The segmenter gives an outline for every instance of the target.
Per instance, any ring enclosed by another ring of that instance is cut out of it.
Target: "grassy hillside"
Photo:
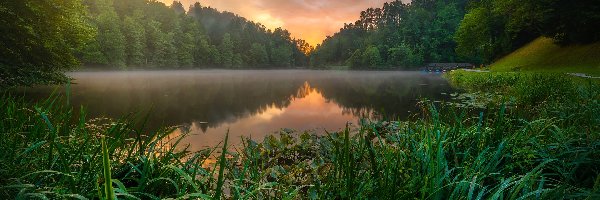
[[[562,47],[554,44],[552,39],[548,38],[540,37],[514,52],[492,64],[491,69],[494,71],[540,71],[567,72],[584,73],[597,76],[600,75],[600,43],[584,45],[574,45]]]

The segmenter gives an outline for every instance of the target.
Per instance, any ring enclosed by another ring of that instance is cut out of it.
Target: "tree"
[[[458,44],[456,50],[462,56],[489,63],[509,53],[541,36],[551,37],[558,43],[562,45],[588,43],[600,41],[600,33],[596,30],[600,25],[600,3],[596,0],[586,0],[574,2],[562,0],[483,0],[473,2],[467,14],[462,21],[455,37]]]
[[[161,67],[168,67],[175,68],[180,66],[178,62],[178,51],[175,45],[175,33],[173,32],[168,32],[167,34],[163,35],[163,41],[162,45],[164,45],[166,54],[165,55],[165,62],[160,64]]]
[[[98,29],[97,41],[99,42],[101,51],[104,54],[108,64],[112,66],[121,67],[125,67],[125,37],[121,30],[120,21],[119,17],[112,6],[112,1],[108,0],[104,1],[98,1],[99,14],[96,18],[96,21]]]
[[[19,0],[17,1],[0,1],[0,8],[0,55],[0,88],[14,86],[65,82],[68,78],[62,73],[79,65],[73,51],[95,36],[93,30],[85,21],[85,9],[79,0],[48,0],[44,1],[30,0]]]
[[[477,8],[466,14],[456,33],[455,38],[458,44],[456,50],[459,55],[471,58],[479,63],[489,62],[494,59],[493,51],[491,41],[490,19],[489,18],[490,14],[488,9],[482,8]]]
[[[166,41],[168,36],[160,30],[160,22],[152,20],[147,23],[146,31],[147,29],[147,46],[146,57],[149,58],[149,64],[154,67],[164,66],[167,61],[167,49],[168,41]]]
[[[412,63],[410,63],[410,60],[413,55],[412,51],[407,45],[403,44],[397,47],[391,48],[388,51],[389,55],[388,64],[392,66],[395,66],[408,67],[412,66]]]
[[[369,67],[374,68],[382,65],[383,63],[379,50],[376,46],[370,46],[363,52],[362,59],[362,63]]]
[[[126,62],[128,66],[143,66],[146,62],[146,58],[144,52],[146,48],[146,35],[144,27],[142,24],[142,18],[141,11],[136,11],[137,14],[134,14],[135,17],[126,16],[123,23],[123,31],[127,42],[126,49]]]
[[[244,63],[243,62],[242,55],[239,53],[235,53],[233,57],[232,62],[233,67],[239,68],[243,66]]]
[[[231,35],[227,32],[223,37],[221,44],[219,47],[222,65],[229,68],[233,66],[233,58],[234,54],[233,49],[234,47],[233,42],[231,39]]]
[[[292,48],[293,54],[293,61],[294,61],[293,65],[296,66],[308,66],[309,64],[309,60],[307,55],[309,55],[314,50],[313,47],[304,40],[300,39],[294,39],[293,42],[296,48]]]
[[[173,1],[173,2],[170,7],[177,15],[182,15],[186,14],[185,10],[181,2],[179,1]]]
[[[411,49],[410,53],[407,59],[406,64],[407,66],[416,67],[423,66],[424,62],[425,62],[423,54],[421,48],[414,48],[416,49]]]
[[[82,46],[77,50],[78,56],[81,62],[85,64],[90,64],[94,65],[105,64],[108,62],[105,56],[101,51],[100,45],[96,38],[94,38],[89,41]]]
[[[364,66],[364,64],[362,61],[362,52],[360,49],[356,49],[352,54],[350,58],[347,61],[347,65],[348,65],[352,68],[358,68]]]
[[[265,46],[261,44],[257,43],[253,43],[251,48],[249,51],[249,59],[247,63],[253,66],[263,66],[267,64],[269,60],[267,52]]]
[[[275,63],[282,66],[305,65],[309,62],[307,54],[312,48],[305,41],[292,38],[287,30],[280,28],[271,31],[261,24],[249,21],[233,13],[221,11],[195,3],[186,13],[180,1],[175,1],[169,6],[157,0],[22,0],[0,1],[0,20],[3,24],[2,29],[2,48],[6,49],[0,53],[0,75],[11,78],[2,78],[1,84],[30,84],[37,82],[64,81],[66,77],[61,72],[79,65],[79,61],[88,66],[127,67],[218,67],[242,67],[252,59],[251,50],[255,43],[267,46],[254,46],[254,52],[258,58],[257,65],[265,66],[270,65],[270,56],[274,56]],[[267,52],[264,60],[263,52]]]
[[[292,52],[291,47],[283,45],[279,45],[281,46],[274,47],[271,51],[271,62],[273,66],[278,67],[287,67],[291,66],[292,58]]]
[[[193,66],[195,62],[193,54],[194,50],[194,36],[190,33],[180,33],[175,35],[178,37],[175,40],[177,50],[178,60],[179,65],[183,67],[189,67]]]
[[[345,63],[355,68],[359,65],[382,68],[392,65],[412,66],[419,67],[425,60],[429,62],[452,62],[465,60],[454,52],[456,45],[454,35],[459,24],[464,15],[467,0],[447,0],[443,1],[423,0],[414,0],[409,4],[405,4],[401,1],[397,0],[383,4],[383,8],[370,8],[360,13],[360,19],[353,23],[347,24],[337,33],[326,38],[314,51],[311,56],[311,62],[323,65],[327,64],[334,65]],[[368,53],[370,57],[376,55],[372,47],[376,47],[379,51],[379,61],[371,61],[363,60],[363,54]],[[401,53],[397,48],[404,45]],[[362,53],[359,60],[358,52]],[[402,56],[394,53],[407,54]],[[403,57],[400,61],[398,56]]]
[[[193,57],[194,55],[194,61],[196,66],[207,66],[211,64],[212,62],[211,60],[212,58],[210,50],[211,47],[206,37],[201,35],[198,35],[195,39],[194,52]]]
[[[598,31],[598,27],[600,27],[600,1],[596,0],[579,0],[575,2],[574,1],[560,0],[536,0],[533,7],[538,9],[535,10],[542,14],[537,16],[541,18],[542,24],[542,34],[553,38],[560,44],[586,44],[600,41],[600,31]],[[528,13],[534,13],[530,9]]]
[[[220,53],[218,48],[214,45],[209,45],[208,52],[208,53],[210,60],[209,65],[214,66],[212,67],[222,65],[222,57]]]

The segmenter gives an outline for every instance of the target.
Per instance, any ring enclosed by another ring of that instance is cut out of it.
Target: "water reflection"
[[[77,84],[73,85],[71,102],[76,106],[82,105],[88,108],[90,117],[119,117],[131,112],[152,112],[149,119],[150,129],[162,126],[181,126],[180,131],[193,133],[189,140],[195,149],[218,144],[229,129],[235,144],[242,135],[259,139],[284,127],[299,130],[334,131],[344,127],[347,121],[356,123],[360,117],[402,119],[416,111],[415,105],[419,98],[440,99],[446,98],[440,93],[448,93],[452,90],[442,78],[436,75],[423,74],[416,72],[381,72],[367,71],[359,72],[337,71],[281,70],[266,71],[254,70],[235,71],[217,70],[192,70],[188,71],[97,72],[81,72],[72,74]],[[17,91],[34,100],[45,98],[53,89],[49,86]]]
[[[240,118],[232,122],[226,122],[207,130],[202,128],[202,124],[197,122],[191,123],[190,125],[182,127],[183,131],[188,131],[192,134],[186,141],[197,144],[193,148],[201,148],[205,145],[211,146],[220,142],[223,138],[225,133],[229,130],[230,136],[235,143],[239,141],[242,136],[257,139],[261,139],[279,129],[284,127],[299,130],[313,130],[317,131],[322,130],[337,130],[347,122],[354,122],[358,119],[350,112],[346,112],[342,108],[332,101],[326,100],[320,92],[313,88],[306,82],[286,107],[282,107],[272,104],[267,106],[256,114]]]

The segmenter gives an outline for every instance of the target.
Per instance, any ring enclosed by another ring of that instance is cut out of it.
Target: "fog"
[[[239,141],[240,135],[260,138],[283,128],[289,128],[301,131],[306,130],[321,132],[325,130],[334,131],[344,127],[347,122],[356,124],[360,118],[381,119],[404,119],[418,111],[416,104],[421,97],[439,101],[448,97],[441,93],[449,93],[453,91],[440,75],[417,72],[382,71],[323,71],[301,70],[177,70],[175,71],[77,72],[68,74],[75,79],[70,87],[71,101],[75,107],[84,106],[88,112],[89,117],[104,117],[117,118],[133,112],[142,115],[149,113],[148,125],[151,130],[163,126],[179,126],[181,131],[196,134],[189,139],[197,147],[216,145],[222,138],[229,129],[232,137]],[[60,93],[64,93],[65,87],[51,87],[47,86],[19,90],[29,100],[44,99],[55,90]]]

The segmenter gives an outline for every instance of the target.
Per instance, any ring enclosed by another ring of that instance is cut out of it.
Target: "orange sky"
[[[282,27],[290,31],[293,37],[304,39],[312,45],[319,44],[325,37],[338,31],[342,27],[344,23],[351,23],[357,20],[362,10],[371,7],[382,7],[383,3],[391,0],[199,0],[180,0],[186,9],[192,4],[198,1],[204,6],[209,6],[217,9],[221,11],[227,11],[235,13],[250,20],[258,22],[270,29]],[[158,0],[169,6],[174,0]],[[407,2],[410,0],[402,0]]]

